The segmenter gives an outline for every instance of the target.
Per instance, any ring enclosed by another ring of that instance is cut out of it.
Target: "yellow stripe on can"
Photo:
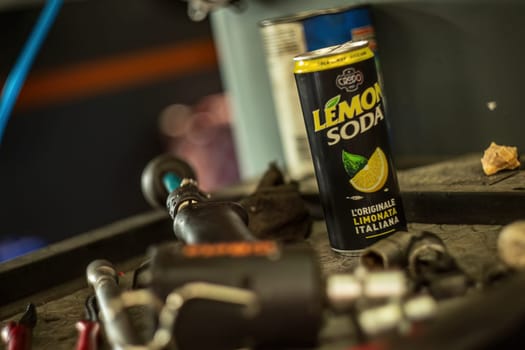
[[[326,48],[310,52],[309,55],[302,55],[294,58],[295,64],[294,69],[294,73],[308,73],[321,71],[344,66],[352,64],[374,57],[374,54],[368,45],[358,49],[348,48],[351,50],[340,52],[344,45],[334,47]]]

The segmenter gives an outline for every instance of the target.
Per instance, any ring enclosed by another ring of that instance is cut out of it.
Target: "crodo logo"
[[[338,88],[346,90],[348,92],[353,92],[357,90],[359,86],[363,83],[364,77],[362,72],[353,68],[347,68],[341,74],[337,76],[336,80],[336,84]]]

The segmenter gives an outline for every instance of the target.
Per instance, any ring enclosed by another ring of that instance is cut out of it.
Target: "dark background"
[[[213,65],[190,71],[164,76],[154,81],[142,82],[111,90],[37,106],[18,104],[10,120],[0,147],[0,242],[26,236],[38,236],[51,243],[149,209],[140,192],[140,174],[145,164],[152,158],[163,151],[163,143],[158,131],[157,118],[162,109],[173,103],[193,104],[206,95],[223,91],[217,66]],[[188,19],[185,2],[169,0],[91,0],[65,3],[36,60],[28,79],[28,83],[35,74],[73,65],[176,45],[184,45],[196,40],[212,40],[209,21],[195,23]],[[16,59],[40,11],[40,4],[0,11],[0,77],[3,82]]]
[[[213,64],[163,75],[81,95],[35,104],[22,95],[0,146],[0,241],[25,236],[43,237],[51,243],[150,209],[140,194],[140,174],[147,161],[164,150],[157,126],[157,118],[162,109],[173,103],[194,104],[203,97],[223,90],[215,55],[212,51]],[[525,2],[519,0],[405,1],[370,0],[384,79],[393,150],[397,163],[406,167],[472,152],[479,154],[493,141],[523,149],[520,89],[525,77],[524,26]],[[176,0],[88,0],[66,2],[37,59],[26,86],[34,86],[35,78],[47,72],[47,77],[65,67],[161,50],[172,47],[188,48],[194,43],[213,42],[209,21],[191,23],[186,13],[187,2]],[[327,2],[308,0],[254,0],[241,12],[229,8],[215,13],[212,20],[217,38],[225,37],[228,44],[218,50],[221,61],[223,75],[233,101],[242,100],[255,110],[235,117],[261,121],[259,107],[272,105],[257,21],[282,15],[292,7],[325,7]],[[0,8],[0,80],[4,78],[14,62],[36,19],[41,0],[28,7]],[[255,137],[242,130],[236,133],[249,142],[236,146],[245,150],[254,162],[264,168],[268,162],[251,155],[268,146],[268,137],[261,128],[252,127]],[[244,91],[255,94],[244,100],[234,94]],[[237,85],[228,80],[228,72],[238,80]],[[488,102],[497,102],[497,109],[488,108]],[[262,124],[271,124],[272,118],[266,118]]]

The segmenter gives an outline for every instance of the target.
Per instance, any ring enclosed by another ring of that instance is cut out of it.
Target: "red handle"
[[[31,350],[32,329],[22,324],[19,324],[15,322],[9,322],[2,330],[2,338],[7,346],[7,350]]]
[[[88,320],[83,320],[76,323],[76,327],[79,332],[79,335],[76,346],[76,350],[97,350],[98,346],[98,338],[100,326],[97,322],[87,321]]]

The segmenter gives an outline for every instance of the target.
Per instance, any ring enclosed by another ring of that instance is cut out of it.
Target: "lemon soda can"
[[[357,41],[320,49],[294,57],[294,72],[313,161],[331,246],[334,251],[350,255],[359,255],[362,250],[376,241],[398,230],[406,229],[406,222],[403,211],[395,169],[392,162],[386,123],[383,92],[378,79],[374,55],[366,41]]]

